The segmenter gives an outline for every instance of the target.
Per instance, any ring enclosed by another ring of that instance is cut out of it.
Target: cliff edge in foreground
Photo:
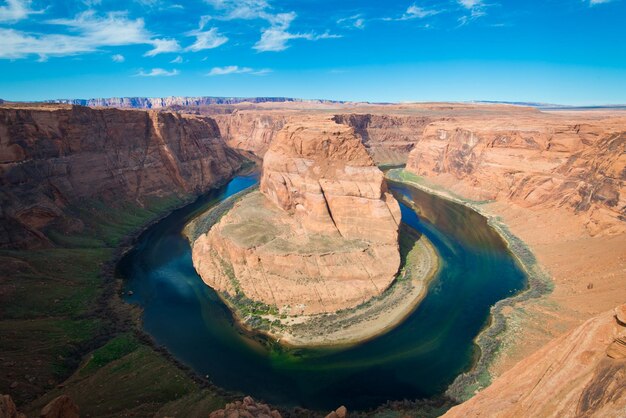
[[[556,339],[503,374],[490,386],[468,401],[451,409],[444,417],[621,417],[626,415],[626,304],[593,318],[567,334]]]

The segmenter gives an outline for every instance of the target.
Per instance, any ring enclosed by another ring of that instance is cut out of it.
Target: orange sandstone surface
[[[486,389],[468,401],[449,410],[443,417],[605,417],[623,417],[626,413],[626,325],[619,321],[615,311],[608,311],[587,321],[577,328],[554,340],[510,369]],[[626,304],[617,309],[626,310]]]

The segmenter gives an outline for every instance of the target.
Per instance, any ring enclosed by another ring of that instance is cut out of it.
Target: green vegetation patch
[[[86,199],[68,209],[69,216],[73,219],[81,219],[83,224],[80,232],[68,233],[61,232],[67,227],[51,227],[46,232],[47,236],[59,246],[79,248],[92,247],[113,247],[118,246],[123,238],[139,229],[150,221],[167,212],[183,204],[183,199],[176,195],[171,195],[166,197],[148,197],[142,204],[135,202],[121,202],[115,203],[107,202],[97,199]]]
[[[52,399],[61,394],[66,394],[76,401],[81,411],[81,416],[106,417],[131,416],[147,417],[152,416],[168,403],[198,392],[197,384],[165,357],[146,345],[140,344],[130,335],[120,335],[92,353],[91,359],[86,365],[66,381],[63,388],[54,389],[31,405],[31,412],[35,412]],[[225,402],[214,392],[211,407],[217,408]]]
[[[139,348],[140,344],[132,334],[126,333],[113,338],[102,347],[93,352],[89,361],[80,371],[81,376],[82,375],[90,373],[108,364],[123,357]]]

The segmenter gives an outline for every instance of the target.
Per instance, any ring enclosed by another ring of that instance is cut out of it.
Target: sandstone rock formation
[[[242,400],[227,404],[224,408],[213,412],[209,416],[209,418],[282,418],[281,414],[276,410],[272,410],[268,405],[256,402],[254,399],[248,396]]]
[[[542,112],[529,108],[483,105],[447,110],[448,117],[435,120],[427,126],[409,157],[407,170],[423,177],[430,188],[438,192],[446,189],[462,199],[483,201],[478,207],[486,215],[498,219],[533,252],[540,267],[546,272],[554,286],[554,291],[545,298],[531,299],[507,312],[508,329],[498,358],[491,371],[495,377],[560,334],[626,300],[625,274],[626,218],[626,114],[622,111],[574,111]],[[535,263],[531,256],[527,261]]]
[[[417,174],[439,180],[465,196],[479,200],[491,200],[508,201],[521,206],[535,209],[548,208],[564,208],[574,213],[583,213],[587,228],[592,235],[621,233],[626,231],[626,133],[626,118],[621,123],[605,125],[592,121],[568,120],[561,118],[550,118],[531,112],[523,118],[509,118],[504,115],[494,119],[473,118],[432,122],[425,128],[423,136],[409,156],[407,169]]]
[[[11,397],[12,396],[6,395],[0,395],[0,418],[26,418],[26,416],[18,411],[14,402]]]
[[[95,198],[110,202],[142,202],[149,196],[187,195],[202,192],[231,176],[241,163],[241,158],[222,142],[216,122],[209,118],[169,113],[108,109],[96,110],[84,107],[63,105],[30,105],[4,104],[0,109],[0,246],[27,247],[48,245],[45,233],[46,227],[63,218],[65,209],[85,199]]]
[[[496,382],[468,401],[451,409],[444,417],[577,417],[623,417],[626,410],[626,356],[617,359],[606,354],[615,340],[626,338],[626,327],[617,322],[614,311],[609,311],[586,322],[574,330],[553,341],[503,374]]]
[[[343,238],[369,240],[383,244],[395,244],[397,240],[397,226],[400,220],[398,204],[387,190],[383,174],[375,165],[352,129],[331,122],[323,123],[313,123],[289,125],[280,132],[264,159],[261,191],[276,205],[298,218],[306,230],[311,233],[338,234]]]
[[[212,116],[216,121],[219,127],[221,135],[225,142],[233,148],[249,151],[259,156],[264,155],[275,136],[289,120],[289,115],[282,112],[265,112],[265,113],[241,111],[236,110],[230,114]]]
[[[433,116],[409,116],[378,114],[340,114],[335,116],[334,120],[352,127],[362,137],[363,143],[371,156],[378,164],[405,164],[410,152],[417,142],[421,139],[426,126],[433,121]]]
[[[243,199],[206,234],[201,236],[193,245],[194,264],[200,275],[208,285],[219,291],[234,295],[240,292],[250,299],[274,306],[289,314],[315,314],[353,307],[383,292],[392,282],[400,264],[397,240],[400,217],[399,205],[387,190],[382,172],[376,167],[352,129],[327,120],[288,125],[276,137],[264,159],[261,193],[253,193]]]
[[[347,409],[345,406],[341,406],[334,411],[332,411],[328,414],[327,414],[325,418],[346,418],[347,414]]]
[[[65,395],[61,395],[49,402],[42,410],[40,414],[40,418],[79,418],[79,408],[69,396]]]

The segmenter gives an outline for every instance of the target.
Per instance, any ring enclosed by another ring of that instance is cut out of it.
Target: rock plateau
[[[215,289],[233,296],[240,292],[250,299],[278,307],[281,312],[296,314],[315,314],[351,308],[383,292],[393,281],[400,263],[397,239],[400,219],[399,205],[387,190],[383,174],[375,165],[352,128],[325,119],[286,125],[276,136],[264,158],[261,191],[246,196],[206,234],[202,235],[193,245],[194,263],[203,280]]]

